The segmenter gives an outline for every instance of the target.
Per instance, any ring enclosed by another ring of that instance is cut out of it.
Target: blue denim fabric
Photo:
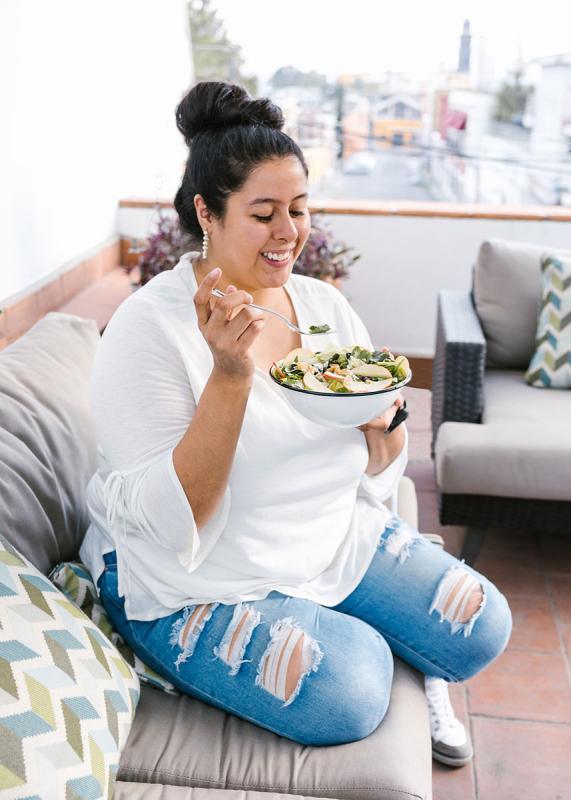
[[[105,555],[106,568],[99,580],[100,597],[115,627],[143,661],[188,694],[292,740],[309,745],[331,745],[363,739],[376,729],[388,709],[393,673],[393,653],[426,674],[462,682],[480,671],[505,649],[511,630],[511,614],[505,598],[488,580],[418,534],[395,516],[381,535],[377,549],[366,574],[356,589],[334,609],[272,591],[265,599],[233,605],[190,606],[153,622],[128,621],[118,594],[116,553]],[[438,594],[450,573],[464,577],[458,568],[473,575],[484,592],[484,603],[466,624],[450,621],[443,612],[446,598]],[[292,654],[282,648],[286,640],[299,640],[303,631],[302,670],[296,685],[287,697],[282,680],[282,697],[276,696],[277,684],[268,689],[268,663],[278,667]],[[232,648],[233,658],[228,658],[228,643],[235,640],[239,629],[243,635],[240,648]],[[189,634],[190,626],[204,612],[201,623]]]

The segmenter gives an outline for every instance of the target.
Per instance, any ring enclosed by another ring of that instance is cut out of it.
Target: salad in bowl
[[[400,391],[411,379],[412,375],[408,360],[403,356],[395,357],[388,349],[370,350],[359,345],[352,345],[345,347],[332,347],[322,351],[314,352],[305,348],[296,348],[270,368],[270,376],[285,392],[286,399],[302,414],[315,422],[336,427],[355,427],[366,423],[381,414],[393,404]]]

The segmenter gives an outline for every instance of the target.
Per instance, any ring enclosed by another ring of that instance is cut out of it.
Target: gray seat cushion
[[[169,785],[161,785],[144,783],[124,782],[119,781],[116,785],[112,800],[305,800],[300,796],[278,794],[270,792],[266,793],[250,791],[228,790],[178,787]]]
[[[353,800],[402,800],[431,797],[431,756],[427,712],[422,675],[395,658],[395,675],[389,711],[382,723],[373,734],[361,741],[330,747],[307,747],[286,739],[190,697],[173,697],[144,686],[131,732],[120,762],[119,780],[211,788],[240,788],[248,791],[271,792]]]
[[[571,256],[571,252],[513,242],[492,239],[483,243],[480,248],[474,273],[474,299],[476,308],[487,342],[487,357],[489,366],[511,369],[526,369],[535,349],[535,338],[537,327],[537,318],[541,292],[541,278],[540,259],[546,253]]]
[[[45,575],[58,562],[75,558],[87,526],[85,487],[95,468],[96,449],[93,428],[89,413],[89,378],[99,335],[95,321],[51,312],[22,337],[0,353],[0,515],[3,536]]]
[[[444,493],[481,495],[546,500],[571,501],[571,393],[567,390],[541,389],[525,384],[523,372],[491,370],[485,374],[484,393],[484,414],[482,424],[446,422],[439,429],[436,445],[436,462],[438,486]]]

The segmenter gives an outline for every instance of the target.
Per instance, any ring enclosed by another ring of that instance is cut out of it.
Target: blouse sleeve
[[[110,471],[104,477],[103,496],[108,526],[114,530],[119,554],[125,558],[129,537],[141,537],[174,551],[187,570],[194,571],[219,536],[227,520],[230,504],[229,488],[215,514],[198,532],[192,509],[174,468],[172,452],[186,431],[195,412],[196,406],[183,358],[161,321],[155,308],[146,302],[138,300],[122,306],[112,319],[103,336],[94,367],[91,388],[91,402],[98,446]]]

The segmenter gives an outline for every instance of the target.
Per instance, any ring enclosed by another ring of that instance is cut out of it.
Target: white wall
[[[192,81],[189,31],[185,0],[1,0],[0,13],[0,305],[25,293],[116,235],[118,200],[130,196],[173,196],[181,175],[186,149],[174,121],[175,106]]]
[[[571,222],[393,216],[328,215],[327,220],[339,238],[353,246],[363,257],[353,265],[352,278],[345,282],[344,291],[366,324],[376,345],[388,345],[397,352],[421,356],[433,356],[435,342],[437,297],[439,289],[470,290],[471,272],[481,243],[489,237],[571,250]]]

